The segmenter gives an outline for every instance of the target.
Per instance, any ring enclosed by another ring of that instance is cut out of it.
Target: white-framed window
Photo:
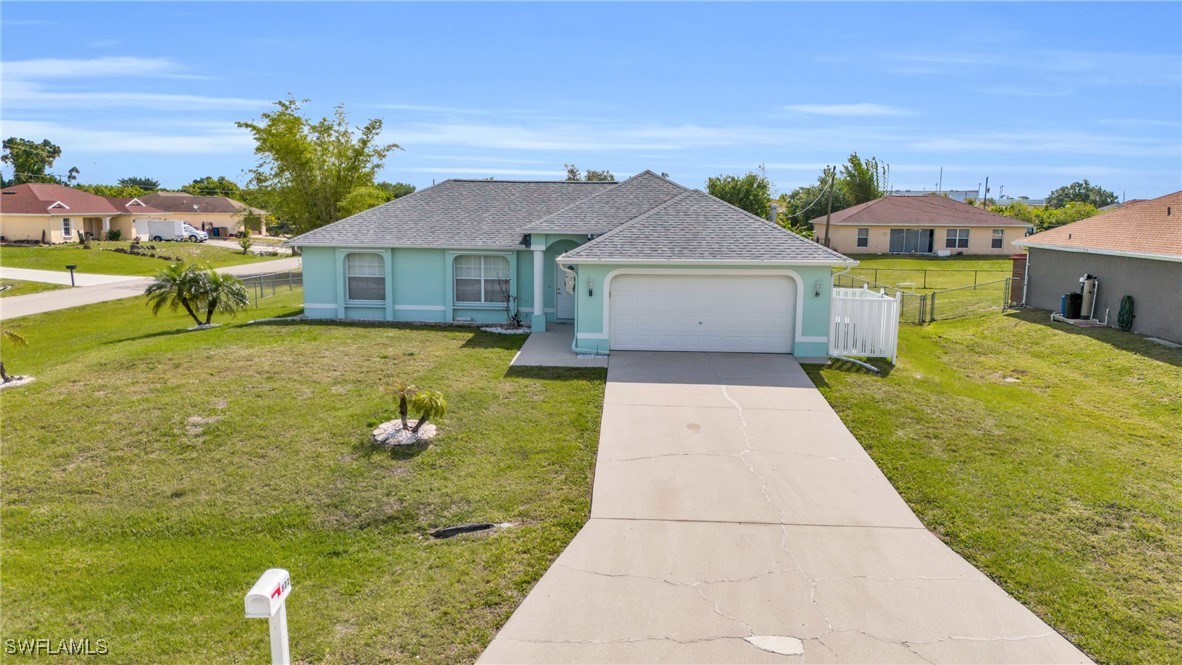
[[[346,269],[346,298],[350,301],[386,301],[386,285],[383,256],[376,253],[351,253],[346,255],[345,263]]]
[[[1004,244],[1004,229],[993,229],[992,232],[991,247],[995,249],[1003,248]]]
[[[946,244],[946,248],[968,248],[969,244],[969,229],[965,228],[958,229],[952,228],[947,229]]]
[[[869,235],[869,228],[857,228],[857,236],[856,247],[868,247]]]
[[[510,284],[509,260],[503,256],[487,255],[462,255],[456,257],[454,263],[454,299],[456,303],[504,303],[508,301]]]
[[[72,224],[70,218],[62,218],[62,228],[63,236],[67,238],[72,237]]]

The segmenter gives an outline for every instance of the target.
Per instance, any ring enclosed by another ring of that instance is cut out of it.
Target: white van
[[[152,241],[177,241],[186,240],[192,242],[204,242],[208,240],[209,236],[207,232],[195,228],[180,220],[167,220],[145,219],[136,221],[136,235]]]

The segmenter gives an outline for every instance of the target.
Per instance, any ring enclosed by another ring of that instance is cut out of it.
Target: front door
[[[555,275],[554,282],[556,291],[555,300],[555,318],[561,320],[570,320],[575,318],[575,294],[566,292],[566,273],[561,267],[555,266]]]

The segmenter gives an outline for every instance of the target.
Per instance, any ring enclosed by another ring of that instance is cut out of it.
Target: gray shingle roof
[[[564,209],[554,213],[526,227],[526,232],[551,233],[597,234],[605,233],[687,191],[684,187],[647,170],[621,182],[618,186],[605,189]]]
[[[579,182],[448,180],[293,238],[289,245],[366,245],[410,247],[507,248],[520,247],[526,226],[603,190],[619,186],[614,182]]]
[[[563,258],[573,261],[643,261],[662,262],[724,261],[784,263],[802,262],[844,264],[855,262],[841,254],[700,191],[688,190],[664,204],[593,240],[566,253]]]

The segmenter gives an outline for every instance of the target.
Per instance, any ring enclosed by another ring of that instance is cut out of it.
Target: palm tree
[[[413,398],[417,394],[419,390],[416,386],[399,381],[394,384],[393,390],[394,394],[398,399],[399,413],[403,430],[409,430],[408,417],[408,400]]]
[[[446,411],[446,402],[442,393],[437,391],[422,391],[417,393],[412,397],[411,406],[422,414],[411,431],[417,434],[431,417],[442,417]]]
[[[183,308],[199,326],[203,322],[198,318],[195,308],[199,307],[203,279],[203,272],[193,265],[173,264],[158,272],[153,283],[146,288],[145,293],[155,315],[166,305],[173,311]]]
[[[27,340],[22,336],[10,330],[4,329],[0,329],[0,341],[7,340],[16,346],[23,347],[28,345]],[[0,382],[7,383],[12,380],[6,373],[3,361],[0,359]]]
[[[206,311],[205,325],[210,325],[214,312],[220,312],[232,315],[249,308],[250,302],[248,293],[240,280],[232,275],[209,270],[204,272],[201,285],[200,300],[204,303]]]

